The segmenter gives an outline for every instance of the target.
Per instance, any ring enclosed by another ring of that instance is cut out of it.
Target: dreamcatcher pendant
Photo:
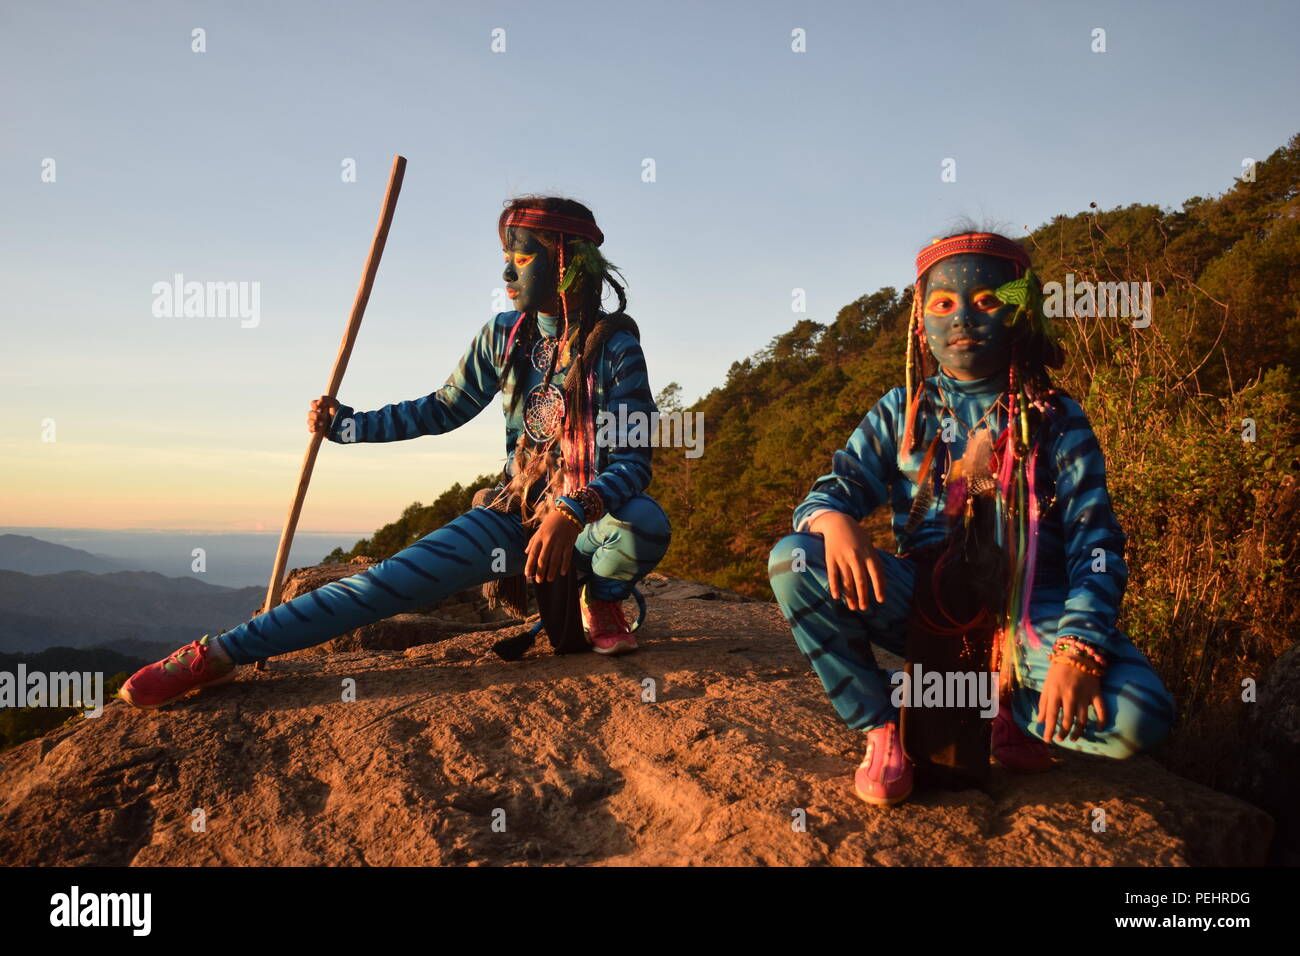
[[[552,438],[557,432],[564,415],[564,398],[562,390],[552,383],[544,383],[533,387],[526,396],[523,418],[524,429],[531,440],[536,443],[542,443]]]
[[[544,374],[551,370],[551,365],[558,343],[557,338],[542,337],[537,339],[532,348],[530,357],[533,368],[538,372]]]

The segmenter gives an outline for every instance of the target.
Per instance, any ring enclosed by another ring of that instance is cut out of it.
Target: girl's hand
[[[547,515],[526,546],[527,563],[524,572],[525,577],[535,583],[550,582],[569,572],[575,543],[582,529],[572,520],[557,510]]]
[[[307,418],[308,430],[314,434],[326,434],[329,430],[332,419],[339,406],[339,401],[324,395],[311,402]]]
[[[1095,710],[1098,728],[1106,723],[1105,706],[1101,696],[1101,680],[1065,663],[1052,662],[1040,696],[1039,708],[1035,719],[1039,722],[1047,721],[1042,738],[1050,742],[1055,734],[1057,740],[1066,740],[1072,724],[1074,728],[1067,739],[1078,740],[1088,722],[1089,705]]]
[[[825,556],[830,594],[833,599],[843,597],[850,610],[866,610],[870,607],[869,596],[873,590],[877,603],[883,603],[885,598],[885,577],[883,567],[868,535],[858,523],[843,513],[828,511],[816,517],[809,525],[809,532],[823,535]]]

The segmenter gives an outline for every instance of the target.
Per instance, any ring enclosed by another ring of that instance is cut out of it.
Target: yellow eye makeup
[[[955,299],[950,293],[942,292],[936,292],[931,295],[926,306],[926,311],[938,315],[945,315],[951,312],[955,307]]]
[[[508,263],[513,262],[516,268],[524,268],[536,258],[536,254],[511,253],[506,250],[503,254],[504,261]]]
[[[937,291],[931,295],[927,302],[926,312],[936,315],[949,315],[957,308],[957,296],[952,293],[943,291]],[[982,311],[991,312],[1001,308],[1003,304],[991,290],[980,290],[971,295],[970,302],[976,308]]]

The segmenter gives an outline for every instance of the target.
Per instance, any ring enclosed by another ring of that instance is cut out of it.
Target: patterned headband
[[[1021,245],[997,234],[985,233],[971,233],[934,241],[919,252],[916,259],[916,273],[918,281],[925,272],[940,260],[960,254],[975,254],[996,256],[1014,261],[1024,269],[1030,268],[1030,257]]]
[[[508,227],[517,227],[546,230],[579,236],[591,240],[597,247],[603,243],[604,235],[594,222],[562,214],[534,208],[515,208],[508,210],[501,224],[502,233]]]

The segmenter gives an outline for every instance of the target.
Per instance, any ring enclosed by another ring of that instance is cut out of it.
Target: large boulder
[[[983,789],[923,792],[888,812],[864,806],[852,793],[851,776],[861,755],[862,736],[842,727],[774,604],[735,599],[719,590],[666,579],[648,583],[649,614],[639,654],[554,656],[541,642],[522,659],[508,664],[489,651],[502,632],[478,631],[419,642],[403,651],[367,649],[280,661],[266,674],[245,668],[235,683],[199,693],[160,712],[140,712],[115,701],[100,718],[84,720],[0,756],[0,859],[12,865],[463,864],[1076,865],[1226,865],[1263,863],[1273,828],[1268,814],[1244,802],[1175,776],[1146,756],[1118,762],[1065,754],[1052,773],[1020,777],[995,769]],[[194,810],[204,810],[206,828],[195,833]],[[1105,810],[1105,829],[1094,828],[1098,809]]]

